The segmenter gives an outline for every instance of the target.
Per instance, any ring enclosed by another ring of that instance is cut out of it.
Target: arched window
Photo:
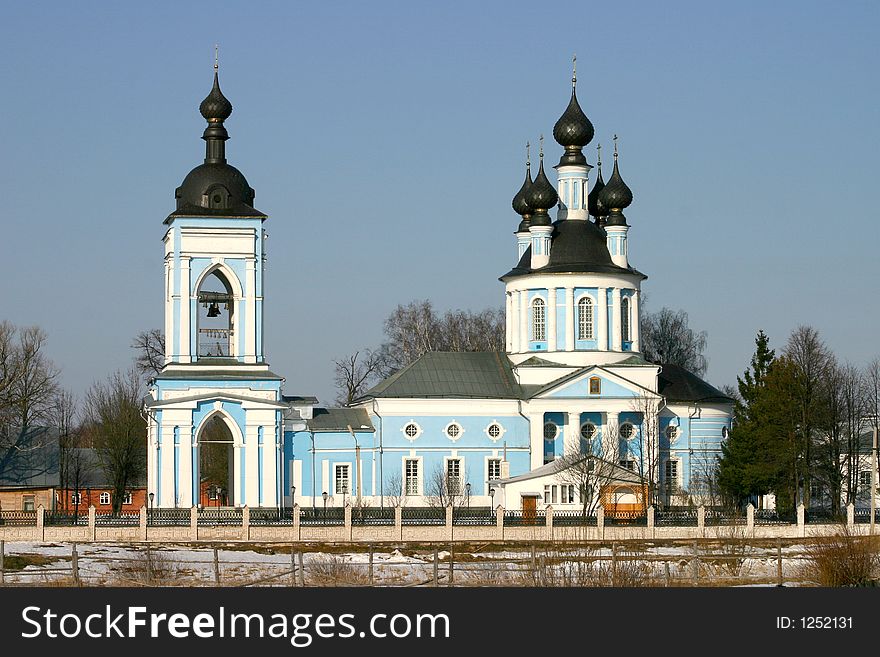
[[[533,341],[542,341],[546,340],[546,328],[545,305],[543,298],[537,297],[532,301],[532,317]]]
[[[621,338],[623,342],[628,342],[631,340],[630,321],[630,304],[628,296],[621,299]]]
[[[578,301],[578,340],[588,340],[593,339],[594,335],[593,326],[593,304],[591,298],[585,296]]]

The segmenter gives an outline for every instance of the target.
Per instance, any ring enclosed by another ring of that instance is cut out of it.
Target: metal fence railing
[[[285,525],[293,525],[293,508],[257,508],[250,510],[250,514],[249,521],[252,526]]]
[[[746,513],[735,510],[722,510],[706,509],[704,521],[705,526],[721,527],[719,526],[743,526],[747,525],[747,520]]]
[[[854,523],[870,523],[871,519],[871,511],[869,507],[856,507],[854,510]],[[875,510],[875,523],[880,523],[880,508]]]
[[[189,526],[191,523],[191,514],[190,509],[153,509],[147,511],[147,523],[151,526]]]
[[[806,509],[804,514],[805,518],[805,523],[809,524],[811,523],[815,524],[820,523],[824,524],[846,522],[846,512],[836,512],[831,509]]]
[[[198,510],[197,519],[198,526],[242,526],[242,509],[236,508],[203,508]]]
[[[88,513],[78,513],[50,512],[46,512],[44,516],[44,526],[88,526]]]
[[[607,513],[604,518],[604,524],[607,526],[647,526],[647,515],[645,512],[633,511],[618,511]]]
[[[505,511],[503,517],[503,522],[504,526],[516,527],[517,526],[546,526],[546,512],[542,510],[539,511]]]
[[[491,526],[497,524],[496,512],[489,507],[461,507],[453,509],[452,524],[458,526]]]
[[[340,507],[320,508],[322,507],[307,507],[300,509],[300,524],[303,526],[340,526],[344,525],[344,509]]]
[[[118,514],[106,513],[105,514],[95,514],[95,525],[109,527],[136,527],[140,525],[140,513],[122,513]]]
[[[402,525],[445,525],[446,521],[446,512],[445,508],[439,507],[414,507],[410,508],[404,507],[401,511],[401,521]]]
[[[365,507],[356,507],[351,509],[351,519],[352,525],[361,526],[390,526],[395,524],[395,511],[393,507],[381,507],[377,508]]]
[[[756,526],[762,526],[788,524],[792,524],[796,522],[796,518],[793,512],[788,513],[775,510],[760,509],[755,511],[754,516],[754,522]]]
[[[689,526],[694,527],[698,525],[697,509],[687,509],[685,510],[664,510],[655,512],[655,526],[659,527],[674,526],[682,527]]]
[[[582,510],[573,511],[569,510],[563,511],[558,511],[554,509],[553,516],[553,526],[597,526],[597,516],[589,513],[585,514]]]
[[[36,526],[37,522],[37,511],[0,511],[0,525],[11,526]]]

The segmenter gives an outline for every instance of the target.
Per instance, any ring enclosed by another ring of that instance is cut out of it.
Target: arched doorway
[[[234,294],[230,282],[221,270],[216,269],[202,279],[197,293],[198,303],[198,336],[197,353],[199,358],[229,358],[235,356],[234,341]]]
[[[234,438],[225,418],[218,413],[206,420],[201,428],[198,439],[199,453],[199,505],[205,507],[234,506]]]

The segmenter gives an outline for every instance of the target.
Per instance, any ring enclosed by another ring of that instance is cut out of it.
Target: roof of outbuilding
[[[314,408],[313,417],[306,421],[310,431],[317,432],[348,431],[350,426],[355,432],[374,432],[375,430],[365,409],[357,408]]]
[[[428,352],[411,364],[384,380],[365,393],[360,399],[389,397],[406,398],[487,398],[516,399],[521,397],[522,391],[514,376],[509,359],[503,352]]]
[[[56,487],[59,485],[60,461],[58,434],[55,429],[41,427],[24,430],[8,430],[0,436],[0,488],[24,488],[28,489]]]
[[[677,365],[663,363],[658,382],[658,392],[666,398],[667,402],[699,401],[706,402],[733,403],[733,399],[689,371]]]
[[[608,250],[605,232],[591,221],[563,220],[554,223],[551,238],[551,246],[549,264],[538,269],[531,269],[531,247],[527,248],[516,267],[501,277],[502,281],[512,277],[531,274],[560,273],[591,273],[634,274],[644,279],[648,277],[632,267],[625,268],[615,265]]]

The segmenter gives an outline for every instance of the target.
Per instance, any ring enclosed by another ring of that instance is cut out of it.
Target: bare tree
[[[654,313],[642,312],[640,320],[640,332],[641,348],[647,360],[677,365],[699,376],[703,376],[708,368],[708,360],[704,354],[708,340],[706,331],[697,332],[690,328],[688,313],[683,310],[674,311],[667,306]]]
[[[146,423],[140,412],[141,392],[141,382],[136,369],[123,372],[116,372],[104,382],[98,382],[93,385],[86,396],[84,407],[85,423],[92,435],[98,459],[113,489],[112,504],[113,513],[119,513],[127,489],[136,482],[144,471],[146,456]]]
[[[812,475],[815,467],[815,455],[813,447],[822,423],[821,415],[827,408],[826,401],[823,397],[827,392],[827,381],[834,363],[832,354],[814,327],[800,326],[791,333],[783,353],[793,366],[793,384],[791,393],[797,410],[796,416],[798,451],[803,456],[795,465],[795,478],[802,490],[802,499],[806,507],[810,507],[810,491]]]
[[[578,491],[579,499],[581,506],[581,512],[584,517],[595,515],[601,503],[602,494],[615,479],[615,471],[619,470],[619,466],[589,451],[585,453],[576,452],[563,456],[556,479],[563,484],[574,485]]]
[[[631,408],[640,417],[640,425],[633,438],[628,440],[628,448],[634,458],[636,470],[640,476],[647,491],[647,503],[656,507],[660,501],[660,462],[661,450],[659,424],[659,418],[660,412],[659,399],[643,395],[634,398],[630,404]]]
[[[449,506],[463,506],[467,501],[464,491],[465,485],[461,478],[449,476],[438,463],[432,471],[426,482],[425,494],[429,506],[436,508],[445,508]]]
[[[403,489],[403,479],[401,473],[396,472],[385,479],[384,496],[392,507],[405,507],[408,497]]]
[[[25,429],[32,426],[48,423],[57,389],[57,379],[60,372],[45,356],[44,349],[47,337],[44,331],[38,327],[17,328],[9,322],[1,322],[0,327],[0,373],[2,377],[0,384],[0,422]]]
[[[165,363],[165,337],[161,329],[153,329],[140,332],[135,338],[131,346],[138,352],[135,360],[135,367],[139,374],[148,378],[160,373]]]
[[[336,404],[347,405],[360,396],[379,378],[384,370],[384,359],[380,352],[369,349],[365,349],[336,360],[334,381],[337,387]]]

